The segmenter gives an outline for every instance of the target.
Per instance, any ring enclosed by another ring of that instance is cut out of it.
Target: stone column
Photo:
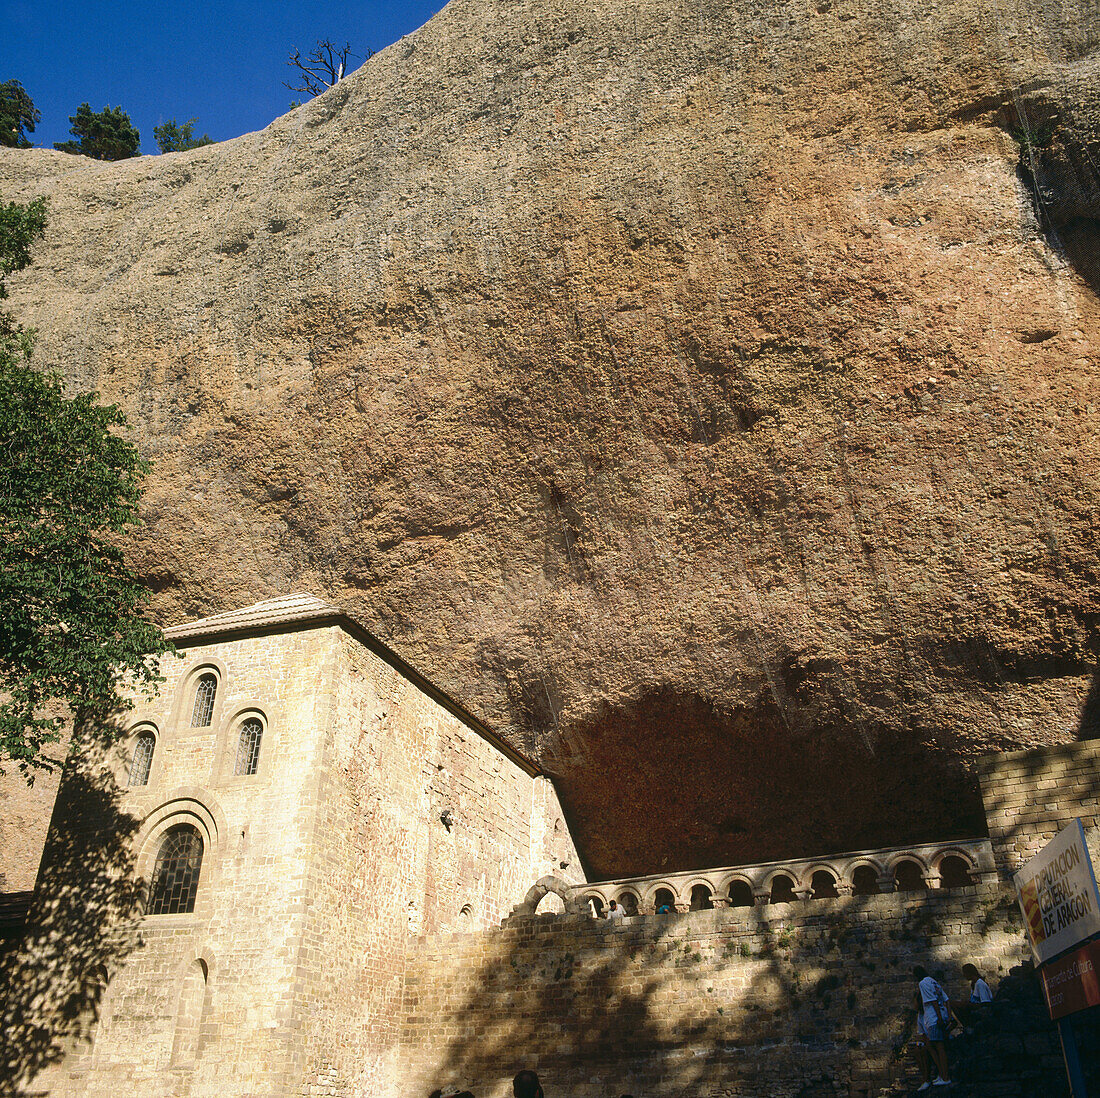
[[[879,891],[883,893],[892,893],[896,891],[896,883],[892,874],[888,873],[884,873],[879,875],[878,879]]]

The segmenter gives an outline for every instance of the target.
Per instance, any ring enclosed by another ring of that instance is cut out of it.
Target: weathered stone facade
[[[300,599],[308,616],[295,620],[295,606],[274,625],[240,620],[173,630],[181,655],[163,661],[164,688],[130,715],[128,739],[116,760],[121,812],[140,821],[135,843],[137,873],[149,881],[163,836],[181,823],[198,828],[204,850],[193,912],[145,916],[138,943],[117,971],[108,971],[97,1018],[68,1057],[36,1082],[50,1094],[143,1096],[320,1093],[378,1094],[386,1088],[380,1059],[399,1031],[408,942],[425,933],[492,926],[524,896],[531,881],[551,871],[577,880],[579,863],[552,788],[535,767],[490,743],[454,703],[430,697],[404,666],[323,604]],[[157,737],[147,786],[125,787],[133,744],[143,731]],[[247,720],[260,720],[262,736],[255,774],[235,774],[240,729]],[[208,726],[191,727],[197,682],[212,673],[217,687]],[[42,874],[48,883],[51,854],[72,822],[55,817]]]

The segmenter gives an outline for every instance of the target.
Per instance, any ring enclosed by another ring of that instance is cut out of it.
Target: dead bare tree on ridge
[[[360,56],[351,52],[349,42],[339,49],[330,39],[319,40],[303,59],[297,47],[293,49],[287,63],[300,71],[300,82],[296,84],[284,82],[284,86],[293,91],[316,97],[335,85],[346,75],[348,58]],[[364,61],[373,56],[374,50],[368,50],[364,57]]]

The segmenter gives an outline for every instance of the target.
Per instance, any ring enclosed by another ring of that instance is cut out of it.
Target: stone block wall
[[[406,979],[406,1022],[396,1056],[406,1069],[392,1097],[469,1088],[480,1098],[507,1098],[511,1076],[523,1066],[540,1071],[548,1097],[603,1098],[620,1094],[808,1098],[873,1096],[907,1072],[893,1049],[901,1037],[914,987],[910,972],[916,962],[941,973],[953,997],[966,998],[960,964],[971,961],[988,976],[995,990],[1028,955],[1015,900],[1008,887],[992,883],[950,893],[892,894],[628,919],[618,925],[578,915],[516,917],[487,935],[444,935],[426,941]],[[1061,1067],[1056,1044],[1033,985],[1035,1028],[1005,1039],[988,1093],[1018,1095],[1049,1076],[1054,1096]]]
[[[1087,832],[1100,826],[1100,739],[1053,747],[1005,753],[979,760],[979,775],[990,837],[997,866],[1006,876],[1014,873],[1048,841],[1075,818],[1080,818]]]
[[[164,830],[180,821],[198,826],[205,845],[194,912],[142,918],[132,948],[106,971],[108,986],[84,1036],[60,1064],[43,1074],[36,1084],[53,1096],[112,1096],[123,1092],[144,1098],[282,1093],[293,1069],[291,1053],[296,1027],[292,989],[301,963],[324,733],[331,721],[336,630],[318,630],[202,645],[163,661],[164,687],[155,699],[141,701],[126,721],[132,732],[151,730],[157,738],[147,786],[126,786],[134,739],[126,739],[108,762],[118,783],[110,820],[83,818],[87,827],[119,827],[126,818],[134,821],[132,872],[148,881]],[[52,865],[81,825],[63,796],[58,802],[44,860],[41,892],[52,893]],[[255,714],[264,725],[257,773],[241,777],[234,773],[240,725]],[[190,727],[196,675],[210,669],[219,683],[209,727]]]
[[[553,870],[568,880],[582,880],[577,853],[549,782],[516,764],[354,639],[342,634],[337,647],[333,722],[326,745],[310,890],[311,899],[297,995],[301,1022],[302,1094],[380,1095],[400,1065],[385,1060],[400,1031],[403,983],[409,955],[422,935],[457,929],[482,930],[500,922],[535,880]]]

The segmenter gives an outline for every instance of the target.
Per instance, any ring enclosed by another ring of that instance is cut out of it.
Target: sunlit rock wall
[[[50,228],[30,270],[12,280],[14,309],[40,331],[39,362],[123,405],[154,468],[132,554],[166,623],[304,588],[339,602],[556,776],[593,874],[627,874],[973,834],[982,823],[973,759],[990,751],[1072,740],[1096,651],[1097,360],[1097,7],[1091,2],[956,0],[930,6],[836,0],[776,4],[455,0],[423,29],[388,48],[335,90],[252,135],[199,151],[108,165],[45,151],[1,151],[0,191],[6,199],[50,197]]]

